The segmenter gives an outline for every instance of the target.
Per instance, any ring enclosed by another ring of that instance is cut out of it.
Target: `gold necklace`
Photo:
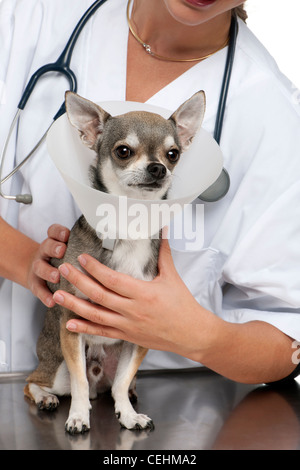
[[[209,54],[205,56],[196,58],[188,59],[176,59],[168,57],[162,56],[152,51],[151,47],[150,45],[143,42],[139,37],[136,32],[135,32],[131,23],[129,11],[130,11],[130,7],[132,0],[128,0],[127,9],[127,20],[129,29],[133,36],[143,47],[146,52],[150,55],[156,58],[164,61],[177,62],[195,62],[200,61],[206,59],[210,57],[228,45],[229,40],[229,36],[226,41],[220,48]]]

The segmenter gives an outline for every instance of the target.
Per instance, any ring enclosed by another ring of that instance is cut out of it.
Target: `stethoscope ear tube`
[[[233,15],[230,30],[230,39],[229,43],[224,74],[222,84],[214,132],[214,138],[219,145],[220,145],[221,136],[223,127],[224,117],[228,93],[232,71],[235,53],[238,28],[237,17]],[[228,192],[230,185],[230,178],[228,173],[224,167],[221,173],[217,180],[197,198],[205,202],[215,202],[223,198]]]
[[[18,109],[23,110],[27,102],[30,97],[35,86],[38,80],[45,74],[51,72],[57,72],[63,75],[68,79],[69,83],[69,89],[76,92],[77,88],[77,82],[76,77],[73,71],[66,65],[61,65],[57,63],[53,63],[51,64],[47,64],[41,67],[33,74],[24,91],[21,99],[18,105]]]

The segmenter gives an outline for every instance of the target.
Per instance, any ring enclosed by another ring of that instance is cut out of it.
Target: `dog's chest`
[[[105,260],[101,255],[99,261],[104,262],[109,267],[115,270],[132,276],[137,279],[151,281],[157,273],[157,260],[158,256],[159,240],[154,240],[147,239],[134,241],[126,240],[117,240],[112,251],[105,250]],[[86,342],[91,345],[112,345],[120,342],[111,338],[107,338],[96,336],[86,336]],[[81,296],[81,292],[77,292],[77,295]]]
[[[152,240],[146,239],[144,240],[119,240],[116,242],[109,261],[108,266],[115,270],[132,276],[137,279],[148,280],[152,280],[155,276],[156,273],[157,257],[155,246]]]

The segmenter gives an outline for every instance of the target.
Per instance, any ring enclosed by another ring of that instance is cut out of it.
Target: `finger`
[[[169,228],[168,226],[163,226],[165,227],[162,227],[161,235],[162,239],[166,239],[168,238]]]
[[[126,297],[121,296],[115,292],[108,289],[95,280],[86,275],[67,262],[59,267],[59,271],[62,275],[65,278],[85,295],[94,303],[108,308],[108,309],[117,311],[121,313],[126,312],[126,307],[129,301]]]
[[[52,266],[46,261],[41,259],[37,259],[37,260],[33,262],[32,269],[33,273],[39,278],[43,279],[41,280],[47,281],[53,283],[58,283],[60,278],[60,275],[58,269],[57,269]]]
[[[47,238],[41,243],[40,248],[40,252],[42,257],[46,259],[48,258],[52,258],[52,257],[60,259],[64,256],[66,249],[66,244],[57,241],[51,238]]]
[[[159,252],[158,263],[158,271],[160,275],[166,275],[172,272],[176,271],[173,260],[170,246],[168,241],[167,238],[162,238]]]
[[[59,224],[53,224],[48,228],[48,232],[47,233],[49,238],[51,238],[61,242],[65,243],[67,242],[69,237],[70,231],[68,228],[63,226]]]
[[[37,278],[36,278],[34,284],[33,282],[31,287],[30,285],[30,289],[35,296],[45,305],[50,308],[54,306],[55,305],[55,301],[54,301],[52,292],[49,290],[45,282]]]
[[[94,258],[86,254],[78,256],[78,260],[83,268],[104,286],[108,289],[124,297],[130,298],[134,298],[140,291],[142,294],[145,290],[145,282],[147,281],[138,280],[126,274],[118,272],[110,268],[99,262]]]
[[[92,303],[87,300],[79,298],[71,294],[64,291],[59,290],[54,293],[53,298],[56,303],[63,306],[68,309],[87,320],[99,326],[98,328],[108,326],[108,327],[119,328],[124,324],[124,320],[122,316],[117,312],[113,312],[107,308],[101,307]]]
[[[46,285],[39,287],[39,291],[37,296],[42,303],[49,308],[51,308],[55,306],[55,302],[53,298],[52,292],[50,291]]]
[[[119,340],[123,340],[126,338],[122,331],[114,328],[106,327],[87,321],[75,319],[68,322],[66,326],[68,330],[73,332],[85,334],[105,337]]]

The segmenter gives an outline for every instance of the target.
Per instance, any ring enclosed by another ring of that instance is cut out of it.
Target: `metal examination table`
[[[114,415],[113,401],[109,394],[100,395],[97,399],[92,401],[91,422],[91,430],[87,434],[71,436],[65,432],[64,426],[68,413],[70,397],[61,398],[58,410],[51,412],[40,411],[22,395],[26,375],[0,376],[0,450],[53,450],[57,449],[70,450],[197,450],[233,449],[270,450],[300,450],[300,382],[298,378],[291,386],[283,388],[272,388],[268,386],[252,386],[235,383],[205,369],[201,370],[151,373],[140,373],[137,382],[138,402],[137,409],[154,419],[155,428],[152,432],[144,431],[131,431],[121,428]]]

